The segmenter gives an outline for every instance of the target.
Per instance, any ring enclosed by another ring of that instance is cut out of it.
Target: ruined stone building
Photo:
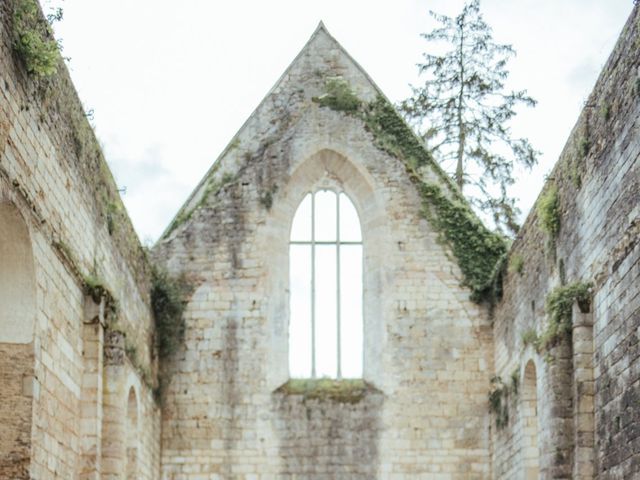
[[[15,47],[15,0],[0,3],[0,479],[391,479],[640,479],[640,10],[636,6],[538,200],[512,246],[486,229],[371,79],[321,25],[225,149],[149,253],[141,247],[64,66],[45,78],[33,73]],[[183,278],[184,331],[167,335],[158,318],[177,306],[158,279]],[[335,279],[335,288],[310,290],[291,280],[294,263],[308,274],[321,270]],[[332,347],[294,329],[294,315],[310,319]],[[358,332],[345,340],[339,330],[326,330],[326,317]],[[305,364],[290,365],[290,347],[310,351]],[[329,223],[311,207],[327,201],[336,209]],[[360,273],[360,281],[342,281],[341,261]],[[311,302],[315,310],[301,314],[294,295]],[[168,294],[167,304],[158,304],[158,292]]]

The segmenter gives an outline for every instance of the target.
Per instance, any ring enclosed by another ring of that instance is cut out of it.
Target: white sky
[[[123,198],[142,241],[155,241],[206,171],[307,40],[320,20],[372,77],[392,101],[400,101],[410,94],[409,83],[418,83],[416,66],[426,43],[418,35],[431,27],[428,9],[452,15],[461,9],[462,0],[238,0],[225,2],[198,0],[42,0],[45,6],[63,6],[65,19],[56,26],[57,36],[62,39],[71,74],[86,109],[95,111],[94,125],[119,186],[128,188]],[[556,160],[585,100],[632,8],[632,0],[483,0],[482,9],[498,43],[511,43],[519,53],[510,63],[512,88],[526,88],[539,102],[538,108],[524,110],[513,124],[515,134],[528,136],[535,147],[543,152],[539,166],[523,175],[514,190],[525,213],[530,209],[545,177]]]

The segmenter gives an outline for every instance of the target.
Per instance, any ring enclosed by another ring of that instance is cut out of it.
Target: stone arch
[[[271,323],[272,341],[273,346],[268,379],[269,385],[274,388],[288,380],[288,331],[289,309],[288,285],[289,279],[289,244],[292,222],[298,207],[306,194],[313,190],[325,188],[338,188],[348,195],[359,216],[362,234],[363,254],[364,379],[375,383],[382,370],[378,367],[385,337],[382,315],[384,296],[383,274],[385,245],[389,238],[385,210],[370,175],[355,161],[334,150],[321,149],[297,164],[270,211],[264,243],[265,254],[269,262],[270,278],[268,290],[271,301],[268,314]]]
[[[9,202],[0,202],[0,378],[5,380],[0,389],[0,436],[2,447],[0,451],[0,478],[28,478],[30,465],[32,412],[34,381],[34,333],[37,309],[35,271],[32,245],[28,225],[16,206]]]
[[[138,402],[135,388],[131,386],[128,392],[126,414],[126,426],[125,430],[126,440],[126,478],[133,480],[138,479],[138,445],[139,441]]]
[[[13,204],[6,202],[0,204],[0,270],[0,343],[27,344],[33,341],[36,312],[36,296],[33,254],[29,232],[26,222]]]
[[[538,413],[537,390],[537,373],[536,366],[532,358],[526,364],[524,369],[521,398],[522,444],[523,465],[525,473],[525,479],[530,480],[534,480],[539,478],[540,465],[539,460],[540,456],[539,445],[539,426]]]

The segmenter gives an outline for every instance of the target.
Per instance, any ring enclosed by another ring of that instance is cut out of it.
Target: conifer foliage
[[[507,91],[504,85],[509,73],[506,67],[508,60],[516,53],[511,46],[497,44],[493,41],[491,28],[482,18],[479,0],[470,0],[455,18],[429,12],[440,26],[422,36],[429,44],[429,51],[423,54],[424,62],[418,65],[421,76],[425,78],[424,84],[413,87],[413,95],[399,106],[407,118],[420,132],[432,153],[445,169],[451,170],[454,180],[474,206],[493,218],[496,227],[501,231],[517,232],[518,227],[516,219],[518,212],[514,199],[509,196],[508,187],[514,183],[514,164],[520,164],[529,168],[536,163],[538,154],[526,138],[513,138],[509,125],[518,105],[535,106],[536,101],[527,95],[526,90]]]

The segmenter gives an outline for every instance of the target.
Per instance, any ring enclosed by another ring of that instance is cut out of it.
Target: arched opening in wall
[[[269,319],[272,345],[268,361],[267,384],[274,389],[295,378],[311,378],[311,352],[310,327],[303,342],[306,349],[306,365],[293,365],[291,347],[298,342],[291,338],[296,306],[292,302],[293,289],[300,287],[300,283],[293,281],[291,267],[296,260],[291,254],[292,240],[296,242],[294,225],[297,212],[302,208],[312,212],[304,203],[308,195],[323,193],[328,197],[342,194],[341,218],[345,221],[350,210],[354,219],[351,226],[356,226],[362,239],[348,239],[353,245],[346,245],[344,226],[340,242],[330,240],[331,245],[344,244],[355,250],[361,250],[358,281],[342,280],[362,292],[349,295],[348,301],[361,299],[362,316],[355,316],[360,319],[350,325],[360,333],[363,339],[343,345],[342,349],[351,349],[351,358],[360,358],[360,365],[352,363],[352,372],[347,365],[340,373],[343,378],[356,378],[375,384],[382,381],[383,370],[380,366],[386,338],[383,318],[385,291],[384,273],[387,264],[385,260],[391,249],[387,213],[374,187],[375,181],[361,164],[331,149],[322,149],[306,156],[295,166],[286,184],[279,190],[278,201],[274,202],[261,247],[262,253],[269,263],[269,279],[266,290],[268,299],[267,314]],[[332,341],[335,369],[325,373],[317,369],[316,376],[337,377],[337,341]],[[337,281],[337,263],[333,261],[321,267],[331,268]],[[304,281],[309,292],[310,271]],[[302,242],[309,242],[310,235],[306,235]],[[335,280],[331,288],[338,292]],[[304,308],[309,318],[310,306]],[[328,325],[338,325],[332,318]],[[332,201],[335,209],[339,201]],[[343,256],[340,263],[346,263]]]
[[[346,193],[337,189],[326,188],[307,193],[297,209],[292,225],[290,240],[290,296],[289,369],[292,378],[363,378],[363,250],[360,223],[357,211]]]
[[[539,477],[539,456],[538,433],[537,392],[537,383],[536,368],[532,359],[525,366],[522,394],[522,401],[523,443],[522,447],[523,457],[523,462],[526,480],[537,480]]]
[[[0,389],[0,478],[27,478],[30,459],[32,404],[34,381],[34,362],[33,339],[37,307],[36,302],[36,287],[33,254],[28,227],[18,210],[13,204],[0,202],[0,378],[2,382]]]
[[[0,343],[19,344],[28,344],[33,340],[36,311],[35,296],[35,279],[31,243],[27,227],[19,212],[11,203],[0,203]]]
[[[139,440],[138,417],[138,404],[135,390],[132,386],[129,391],[127,403],[127,415],[126,438],[126,478],[129,480],[135,480],[138,476],[138,444]]]

